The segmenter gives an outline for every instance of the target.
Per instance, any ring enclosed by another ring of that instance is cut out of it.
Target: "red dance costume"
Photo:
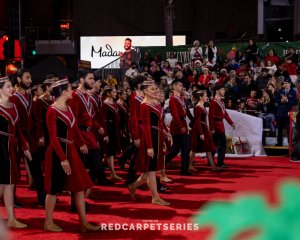
[[[163,154],[164,137],[163,128],[164,130],[163,117],[163,112],[162,108],[160,104],[155,105],[151,105],[147,103],[142,103],[140,106],[140,116],[141,120],[140,129],[141,130],[140,134],[141,140],[135,167],[137,171],[145,172],[148,171],[157,171],[163,169],[164,165],[164,152]],[[154,157],[150,158],[147,154],[147,150],[152,148],[154,149]]]
[[[91,94],[90,97],[91,102],[93,106],[94,111],[93,122],[93,129],[94,135],[95,135],[98,142],[101,142],[100,146],[101,145],[103,144],[103,135],[100,135],[98,131],[101,128],[105,129],[99,124],[102,117],[101,108],[103,103],[101,97],[97,94]]]
[[[71,99],[69,104],[72,110],[77,121],[78,127],[86,145],[87,145],[88,149],[94,149],[98,148],[98,146],[95,135],[94,135],[93,131],[91,131],[93,127],[98,130],[100,128],[101,128],[99,124],[95,118],[95,111],[93,107],[93,105],[91,101],[91,96],[86,93],[82,93],[80,90],[76,89],[73,93],[73,98]]]
[[[12,108],[7,108],[0,105],[0,156],[1,154],[0,163],[0,184],[15,184],[19,178],[19,175],[17,159],[18,145],[18,141],[20,141],[23,151],[28,150],[27,142],[22,133],[20,127],[20,121],[19,117],[18,112],[14,103]]]
[[[129,126],[131,137],[134,140],[140,139],[139,132],[139,128],[140,110],[140,106],[144,98],[143,96],[139,96],[135,93],[137,92],[133,92],[130,97],[129,102],[129,112],[130,110]]]
[[[46,99],[42,97],[41,97],[37,99],[36,106],[36,116],[37,120],[36,125],[38,133],[38,137],[39,139],[43,137],[44,137],[45,142],[45,146],[47,146],[49,143],[49,137],[46,122],[46,114],[49,107],[54,103],[54,99],[51,97],[50,99]]]
[[[118,107],[116,103],[111,104],[109,103],[104,101],[102,106],[101,111],[102,116],[101,123],[105,128],[109,141],[107,145],[107,156],[116,156],[116,154],[120,152],[120,121],[119,116]]]
[[[39,148],[37,136],[35,127],[34,126],[34,120],[33,122],[34,113],[32,95],[28,93],[23,94],[19,92],[15,92],[15,93],[11,98],[11,102],[13,102],[16,106],[19,116],[22,122],[20,126],[22,132],[28,143],[29,144],[31,153],[33,153],[37,152]]]
[[[211,131],[215,131],[217,133],[225,133],[225,129],[223,121],[224,117],[230,125],[233,125],[234,124],[230,117],[229,116],[225,108],[225,106],[223,100],[220,100],[214,99],[210,102],[209,111],[209,123],[210,129]]]
[[[54,195],[64,190],[67,190],[73,192],[79,192],[92,187],[93,184],[78,154],[74,141],[79,141],[77,145],[81,146],[84,140],[81,137],[81,135],[77,127],[75,118],[70,107],[69,106],[67,111],[63,111],[51,106],[47,112],[46,121],[49,134],[50,142],[46,152],[45,163],[45,189],[48,194]],[[61,165],[61,161],[65,160],[68,160],[71,167],[71,175],[66,175]]]
[[[180,97],[174,95],[170,97],[169,105],[171,114],[172,116],[172,120],[170,124],[170,133],[173,134],[188,134],[188,128],[186,120],[187,113],[186,109],[186,105],[183,97],[180,96]],[[185,127],[186,131],[185,133],[181,132],[181,128],[182,128]]]
[[[118,111],[119,109],[120,126],[121,144],[121,148],[123,152],[125,151],[129,144],[130,143],[130,139],[128,126],[129,116],[129,109],[126,103],[125,102],[121,103],[122,102],[117,101]]]
[[[195,120],[191,133],[192,143],[191,150],[194,152],[210,152],[215,151],[215,147],[213,141],[211,137],[211,134],[208,128],[208,114],[207,110],[203,107],[199,106],[196,106],[194,110]],[[200,140],[200,135],[204,135],[204,140]]]

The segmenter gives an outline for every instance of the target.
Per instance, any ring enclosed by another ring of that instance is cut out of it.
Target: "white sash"
[[[79,96],[83,103],[86,109],[86,110],[90,117],[94,117],[92,116],[94,115],[92,111],[93,109],[93,107],[90,101],[90,97],[88,94],[88,100],[86,100],[85,96],[78,90],[77,89],[76,94]]]
[[[186,105],[184,101],[185,100],[183,100],[179,97],[174,95],[174,98],[181,104],[184,111],[185,114],[186,112]]]
[[[117,105],[121,107],[121,108],[124,112],[128,113],[128,112],[125,106],[126,106],[125,102],[124,104],[121,104],[121,103],[117,101]]]
[[[99,107],[99,102],[97,101],[97,97],[93,95],[91,95],[91,99],[93,100],[97,107],[98,110]],[[98,96],[98,99],[100,102],[99,98]]]
[[[118,109],[117,108],[116,109],[114,105],[107,102],[103,102],[110,107],[112,109],[114,109],[112,110],[116,113],[118,113]]]
[[[75,122],[75,118],[72,111],[70,107],[68,105],[67,107],[70,112],[72,116],[72,120],[62,111],[59,109],[53,106],[51,107],[54,109],[63,116],[64,116],[64,118],[68,120],[72,129],[73,125],[74,127]]]
[[[157,115],[161,118],[163,118],[163,111],[159,109],[158,109],[152,105],[147,103],[146,102],[147,105],[156,111]]]
[[[19,99],[25,108],[28,115],[29,117],[32,105],[32,97],[30,93],[28,93],[28,100],[23,96],[24,95],[18,92],[15,92],[15,94]]]
[[[136,95],[135,98],[137,100],[141,103],[143,101],[144,97],[142,96],[140,96]]]
[[[223,114],[225,114],[226,110],[225,106],[223,102],[216,99],[214,99],[219,106],[221,107]]]
[[[16,113],[16,117],[14,120],[10,113],[5,110],[6,109],[1,106],[0,107],[0,108],[10,119],[14,127],[19,118],[18,112],[16,108],[15,104],[12,104],[14,109]]]

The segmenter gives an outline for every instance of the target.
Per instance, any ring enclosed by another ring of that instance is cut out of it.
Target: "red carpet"
[[[282,180],[290,177],[300,179],[299,169],[300,164],[289,162],[288,158],[270,157],[258,157],[254,158],[227,160],[227,162],[231,167],[219,173],[211,172],[202,159],[197,175],[190,177],[182,177],[178,175],[179,170],[167,170],[167,174],[175,181],[169,185],[172,189],[171,193],[160,195],[173,205],[166,207],[157,206],[150,204],[151,199],[150,194],[147,188],[143,190],[137,190],[137,194],[139,198],[137,203],[131,202],[129,196],[128,191],[124,186],[124,182],[122,181],[111,187],[96,187],[95,192],[99,195],[101,199],[97,201],[88,201],[91,205],[91,210],[88,216],[89,221],[96,223],[142,223],[152,222],[161,223],[187,223],[192,221],[192,218],[203,205],[211,201],[228,201],[236,194],[247,192],[254,192],[264,194],[271,203],[276,202],[274,190],[277,184]],[[22,182],[17,191],[17,195],[20,202],[24,203],[25,207],[21,209],[16,209],[16,216],[23,221],[31,226],[24,230],[11,230],[11,239],[33,240],[40,239],[144,239],[207,239],[212,231],[208,229],[203,229],[199,231],[166,231],[162,230],[124,231],[126,230],[114,231],[105,230],[95,233],[90,233],[82,234],[78,233],[78,228],[77,215],[69,212],[70,196],[59,196],[59,202],[56,207],[55,218],[57,223],[64,228],[64,232],[60,233],[52,233],[43,231],[44,213],[44,209],[35,207],[35,203],[34,192],[28,190],[24,182]],[[121,176],[125,176],[125,172],[118,171]],[[4,207],[0,206],[1,212],[4,212]]]

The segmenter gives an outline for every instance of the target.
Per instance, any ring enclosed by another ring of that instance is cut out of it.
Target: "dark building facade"
[[[72,20],[72,32],[76,38],[81,35],[90,36],[133,35],[163,35],[165,32],[164,17],[164,8],[162,0],[148,0],[144,1],[132,0],[114,0],[108,1],[90,0],[86,1],[76,0],[45,0],[41,1],[31,0],[21,0],[22,10],[22,27],[53,27],[59,28],[59,24],[64,20]],[[195,39],[202,41],[206,41],[217,38],[224,39],[232,39],[240,37],[243,33],[248,32],[249,35],[256,34],[257,8],[256,1],[250,0],[239,1],[237,0],[228,0],[224,1],[220,0],[208,1],[186,0],[174,0],[174,34],[183,34],[187,36],[188,43],[190,43]],[[5,9],[9,6],[17,6],[19,0],[7,0],[0,3],[0,8],[2,12],[0,19],[0,30],[7,30],[8,23]],[[43,36],[43,29],[40,29],[40,36]]]

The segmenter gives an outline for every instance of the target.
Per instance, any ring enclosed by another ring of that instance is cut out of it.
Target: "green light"
[[[36,50],[33,50],[32,53],[32,55],[36,55],[37,54]]]

